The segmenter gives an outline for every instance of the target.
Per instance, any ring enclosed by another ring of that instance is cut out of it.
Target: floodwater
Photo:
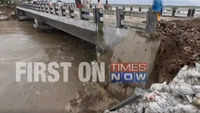
[[[8,21],[0,21],[0,112],[9,113],[28,113],[65,113],[65,106],[68,101],[76,96],[77,91],[82,89],[83,85],[78,79],[78,65],[81,61],[85,61],[90,62],[95,60],[96,55],[95,46],[60,31],[53,30],[49,31],[43,31],[34,29],[30,21],[19,22],[15,20]],[[44,83],[40,82],[36,83],[28,83],[25,79],[21,82],[16,82],[16,62],[45,62],[43,63],[54,62],[72,62],[72,67],[69,72],[69,82],[66,83],[61,80],[55,83]]]

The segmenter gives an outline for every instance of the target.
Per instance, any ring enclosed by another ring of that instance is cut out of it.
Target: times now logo
[[[125,83],[141,83],[146,82],[148,77],[147,72],[147,63],[113,63],[112,65],[111,63],[110,72],[110,78],[113,83],[118,83],[116,82]]]

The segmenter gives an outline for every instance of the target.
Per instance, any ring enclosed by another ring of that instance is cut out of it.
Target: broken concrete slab
[[[113,63],[139,63],[137,62],[143,63],[147,63],[148,67],[147,68],[147,72],[149,76],[154,66],[154,61],[156,57],[160,44],[160,40],[158,39],[152,39],[150,35],[144,32],[144,30],[132,29],[127,29],[125,34],[115,35],[118,33],[112,32],[107,36],[112,36],[117,38],[115,39],[120,39],[120,42],[111,44],[112,46],[108,47],[104,52],[99,54],[98,56],[98,60],[101,61],[106,62],[107,66],[107,77],[106,77],[109,82],[103,86],[107,89],[112,92],[112,94],[116,96],[114,97],[118,97],[121,93],[121,97],[125,97],[130,96],[130,94],[126,92],[132,92],[136,86],[141,87],[145,87],[147,83],[142,83],[136,84],[138,83],[130,84],[115,84],[109,83],[110,81],[109,65]],[[105,44],[110,42],[109,41],[105,41]],[[108,35],[106,33],[105,31],[104,36]],[[104,38],[107,39],[109,38]],[[130,89],[128,90],[125,89]]]
[[[104,112],[107,113],[157,113],[173,113],[171,112],[178,113],[200,113],[200,107],[199,109],[200,104],[200,100],[198,96],[198,93],[194,93],[199,89],[186,88],[188,87],[199,86],[200,80],[198,79],[200,74],[193,74],[196,73],[200,73],[199,68],[199,64],[195,64],[195,67],[185,66],[181,69],[175,78],[167,85],[166,83],[162,84],[156,83],[158,84],[153,84],[150,89],[151,90],[145,90],[136,88],[134,95],[138,95],[138,91],[142,90],[146,93],[143,93],[141,98],[135,103],[135,100],[132,101],[132,104],[127,105],[122,108],[112,112],[106,111]],[[191,75],[195,75],[196,76],[191,76]]]

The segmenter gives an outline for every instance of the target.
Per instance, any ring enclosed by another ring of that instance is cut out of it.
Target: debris
[[[8,16],[2,15],[0,15],[0,21],[7,20],[9,19]]]
[[[143,94],[142,98],[138,98],[136,102],[132,102],[132,104],[130,104],[122,108],[112,112],[110,112],[107,110],[103,113],[200,113],[200,95],[199,91],[200,83],[200,71],[199,64],[196,63],[194,67],[184,66],[178,73],[176,77],[168,84],[164,83],[158,84],[160,83],[152,84],[150,90],[146,89],[146,93],[143,93]],[[136,88],[134,95],[137,95],[138,91],[141,91]]]
[[[192,104],[200,108],[200,98],[199,97],[195,99],[194,99],[192,103],[194,103]]]
[[[83,91],[80,91],[77,93],[75,98],[67,102],[65,106],[65,111],[71,113],[102,113],[104,109],[106,109],[111,106],[117,103],[118,101],[110,96],[105,90],[98,86],[100,85],[96,84],[93,84],[89,83],[84,85],[86,86],[84,88],[83,86]]]

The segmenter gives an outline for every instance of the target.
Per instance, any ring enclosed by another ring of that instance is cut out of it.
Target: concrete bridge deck
[[[140,5],[117,5],[113,4],[108,10],[104,10],[103,23],[104,23],[101,28],[102,29],[100,34],[97,39],[97,34],[99,29],[97,24],[95,23],[94,14],[92,9],[89,9],[90,16],[88,18],[90,19],[84,20],[80,18],[80,13],[79,9],[75,8],[74,4],[69,4],[62,7],[57,6],[53,7],[48,7],[44,5],[35,6],[34,4],[24,4],[19,6],[18,5],[17,10],[22,12],[22,14],[32,18],[35,19],[36,23],[42,24],[46,24],[50,26],[61,30],[77,37],[84,40],[94,44],[101,48],[103,48],[112,47],[114,43],[120,42],[121,39],[125,37],[129,30],[139,29],[144,30],[146,25],[143,21],[146,21],[146,12],[150,6],[148,5],[138,6]],[[116,11],[116,7],[119,7],[124,8],[124,19],[122,22],[125,27],[121,28],[116,27],[117,25]],[[74,11],[75,16],[76,17],[72,18],[69,16],[69,7],[72,7]],[[146,10],[140,12],[134,11],[130,11],[132,7],[137,8],[143,8]],[[166,10],[172,11],[168,8],[175,8],[171,6],[168,7],[166,7]],[[166,13],[162,15],[173,15],[169,13],[171,12],[164,12]],[[182,7],[185,8],[191,8],[189,7]],[[139,18],[137,17],[142,17],[143,19]],[[200,7],[196,7],[194,8],[198,8]],[[175,7],[178,8],[180,7]]]
[[[18,12],[22,12],[23,14],[24,15],[34,19],[38,22],[35,23],[41,23],[46,24],[50,26],[61,30],[74,36],[89,42],[94,44],[101,48],[102,49],[106,48],[111,47],[116,43],[120,41],[122,38],[126,37],[128,30],[125,28],[116,28],[115,25],[109,24],[105,24],[101,26],[102,32],[100,37],[98,34],[98,28],[96,23],[94,23],[94,20],[81,20],[80,17],[71,18],[68,16],[62,16],[44,12],[42,12],[24,7],[18,6],[17,9]]]
[[[103,22],[104,23],[95,24],[94,19],[92,20],[82,20],[78,17],[70,18],[68,14],[66,12],[65,16],[59,14],[59,9],[57,10],[58,14],[51,14],[51,11],[47,13],[47,11],[38,11],[38,10],[21,6],[17,6],[17,11],[20,15],[20,12],[24,15],[35,19],[36,23],[44,23],[52,27],[54,27],[79,38],[94,44],[97,46],[97,53],[98,60],[103,61],[109,64],[112,62],[145,62],[150,65],[149,66],[148,72],[150,73],[153,67],[153,64],[160,42],[159,40],[148,40],[149,36],[145,34],[145,24],[137,21],[141,19],[135,19],[137,22],[134,23],[141,23],[137,25],[139,26],[134,25],[132,26],[116,27],[116,21],[114,16],[112,20],[110,16],[108,16],[104,15]]]
[[[24,15],[33,18],[35,21],[35,23],[45,24],[52,27],[59,29],[76,37],[96,45],[98,49],[97,50],[103,51],[103,54],[98,54],[99,58],[108,63],[111,63],[115,58],[115,62],[123,61],[124,62],[145,62],[149,64],[149,74],[153,67],[153,63],[160,43],[159,40],[149,40],[149,35],[143,35],[147,33],[145,33],[146,18],[141,19],[134,16],[128,15],[127,16],[128,12],[125,13],[126,17],[126,21],[120,21],[123,27],[117,26],[118,19],[115,11],[114,15],[110,12],[114,12],[113,10],[109,12],[104,10],[103,23],[95,23],[94,14],[95,13],[91,13],[92,10],[88,11],[90,12],[90,19],[81,19],[79,10],[77,10],[72,4],[68,4],[71,6],[58,7],[58,6],[52,8],[44,5],[36,6],[32,4],[24,4],[26,5],[21,5],[17,7],[17,13],[20,15]],[[72,18],[69,13],[69,7],[73,7],[75,16]],[[132,11],[130,14],[134,14]],[[129,8],[132,7],[130,4]]]
[[[17,9],[25,12],[25,16],[26,15],[34,19],[37,19],[37,21],[44,23],[61,30],[75,36],[85,40],[91,43],[96,44],[96,27],[95,23],[89,22],[91,21],[86,21],[78,19],[75,19],[63,17],[57,15],[53,15],[48,13],[40,12],[34,10],[21,7],[17,7]]]

